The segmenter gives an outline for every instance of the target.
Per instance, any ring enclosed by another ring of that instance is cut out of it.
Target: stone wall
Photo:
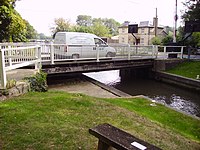
[[[28,92],[29,90],[30,92],[30,86],[28,82],[24,81],[19,81],[15,84],[17,85],[9,89],[5,90],[1,90],[0,93],[0,101],[2,101],[9,98],[17,96],[19,96]]]
[[[183,61],[187,61],[183,59],[157,59],[155,60],[154,61],[154,66],[153,70],[156,71],[166,71],[164,70],[170,69],[178,65],[179,64],[185,62]]]

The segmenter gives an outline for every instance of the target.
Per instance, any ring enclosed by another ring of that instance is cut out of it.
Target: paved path
[[[64,91],[71,93],[80,93],[85,94],[91,96],[102,98],[114,98],[119,97],[115,95],[92,83],[86,80],[81,79],[76,79],[74,80],[66,80],[62,83],[59,84],[49,85],[49,89],[51,90],[55,90]]]
[[[17,81],[21,80],[25,77],[29,77],[35,74],[36,72],[36,70],[34,69],[17,69],[9,71],[5,74],[7,75],[7,80],[15,79]]]

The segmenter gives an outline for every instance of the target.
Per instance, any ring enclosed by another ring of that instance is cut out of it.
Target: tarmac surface
[[[38,71],[34,69],[16,69],[14,70],[13,70],[6,72],[7,80],[9,80],[13,79],[17,81],[23,80],[24,77],[29,77],[33,75]]]

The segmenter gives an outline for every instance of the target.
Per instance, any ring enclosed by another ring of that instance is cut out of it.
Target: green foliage
[[[199,76],[200,74],[200,61],[193,61],[189,62],[185,62],[177,66],[176,67],[166,71],[169,73],[172,73],[178,75],[194,79],[196,79],[198,74]]]
[[[77,18],[76,22],[78,26],[83,26],[88,27],[92,25],[92,17],[91,16],[83,15],[78,15]]]
[[[192,34],[192,38],[193,46],[196,47],[200,47],[200,32],[196,32]]]
[[[13,42],[11,41],[16,42],[26,41],[26,25],[24,21],[20,15],[19,15],[14,9],[12,15],[12,20],[10,25],[9,26],[9,34],[10,38],[9,38],[10,40],[8,41]]]
[[[6,89],[9,89],[15,86],[16,86],[16,80],[12,79],[10,80],[8,80],[6,85]]]
[[[49,89],[47,89],[48,87],[46,79],[47,75],[47,74],[41,71],[39,72],[37,72],[34,76],[30,77],[25,77],[24,80],[28,80],[28,81],[30,84],[31,91],[45,92]]]
[[[72,27],[72,31],[77,32],[91,33],[92,33],[92,27],[82,26],[77,25],[77,26]]]
[[[36,39],[37,37],[37,32],[32,25],[30,25],[28,21],[24,20],[24,21],[26,25],[26,35],[25,33],[26,39]]]
[[[185,2],[183,3],[186,8],[185,12],[183,13],[182,17],[185,21],[194,20],[192,21],[199,20],[200,20],[200,14],[199,16],[200,12],[200,1],[198,0],[185,0]]]
[[[50,29],[53,35],[55,35],[57,32],[62,31],[71,31],[71,25],[69,20],[66,20],[62,18],[58,18],[54,20],[55,25],[53,25],[55,26],[50,28]]]
[[[7,41],[9,40],[9,33],[8,35],[9,31],[9,26],[11,23],[12,19],[12,15],[10,11],[9,7],[2,5],[4,6],[0,6],[0,42],[8,40]]]
[[[161,45],[166,45],[171,42],[173,41],[173,37],[169,35],[165,37],[164,37],[161,42],[163,44]]]
[[[113,19],[103,18],[105,19],[99,18],[92,18],[91,16],[83,15],[79,15],[78,17],[77,15],[76,25],[71,25],[69,21],[67,21],[64,19],[63,18],[55,19],[55,26],[51,28],[53,34],[54,36],[56,32],[61,31],[71,31],[78,32],[93,33],[99,36],[110,37],[118,34],[118,28],[120,25],[121,24]]]
[[[161,41],[159,37],[154,37],[153,39],[152,37],[151,43],[154,45],[160,45],[161,43]]]
[[[92,27],[92,32],[98,36],[101,37],[109,37],[109,29],[100,22],[95,22],[93,26]]]
[[[1,0],[0,7],[0,42],[24,42],[28,40],[26,39],[33,38],[34,38],[35,31],[28,22],[23,19],[22,18],[20,15],[14,8],[16,0]]]

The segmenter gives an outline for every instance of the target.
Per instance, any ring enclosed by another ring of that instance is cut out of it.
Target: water
[[[89,76],[90,77],[107,85],[112,86],[116,88],[133,96],[138,95],[144,95],[154,100],[167,105],[171,107],[182,111],[195,116],[200,117],[200,93],[190,91],[179,87],[164,83],[149,79],[138,79],[121,80],[120,76],[119,75],[119,70],[115,70],[113,71],[108,71],[92,73],[86,73],[85,75]]]

